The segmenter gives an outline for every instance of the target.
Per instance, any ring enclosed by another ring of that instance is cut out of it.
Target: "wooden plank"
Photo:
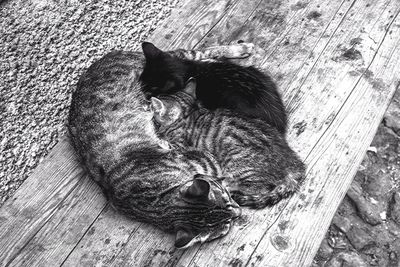
[[[159,47],[168,50],[176,48],[191,48],[205,37],[205,36],[228,12],[238,4],[239,0],[222,0],[218,1],[208,0],[198,1],[186,1],[182,7],[172,13],[167,23],[155,30],[150,40]]]
[[[134,234],[129,242],[114,261],[111,266],[119,267],[120,266],[165,266],[163,265],[174,266],[176,261],[185,252],[182,250],[177,250],[174,246],[174,238],[173,236],[151,226],[152,225],[144,224]]]
[[[291,125],[299,131],[294,131],[293,135],[301,135],[293,145],[295,149],[308,156],[320,137],[335,118],[337,112],[349,96],[352,90],[373,60],[386,33],[385,28],[393,19],[390,13],[398,10],[399,3],[383,1],[372,2],[367,6],[365,1],[357,1],[352,6],[347,15],[340,23],[338,28],[327,28],[321,41],[315,45],[314,49],[295,72],[294,79],[288,83],[284,84],[285,88],[283,97],[291,114]],[[286,53],[286,49],[283,48],[281,53],[277,51],[278,56]],[[289,66],[292,61],[286,60],[285,64]]]
[[[16,256],[10,264],[10,266],[60,266],[64,260],[75,247],[77,243],[89,228],[88,222],[93,222],[104,207],[106,202],[99,187],[87,176],[82,176],[73,193],[69,194],[60,204],[54,214],[46,223]]]
[[[16,257],[24,247],[46,223],[60,206],[60,204],[68,195],[72,194],[82,176],[82,170],[79,166],[74,153],[66,139],[62,139],[55,147],[42,163],[37,167],[32,175],[27,179],[16,193],[13,198],[7,201],[0,210],[0,248],[0,265],[5,265]]]
[[[80,240],[75,249],[68,257],[63,264],[65,266],[110,266],[120,252],[122,248],[126,246],[129,241],[131,236],[135,234],[141,223],[132,220],[118,213],[109,206],[105,209],[91,226],[85,236]]]
[[[294,73],[286,73],[290,70],[298,70],[298,64],[303,62],[309,55],[315,45],[325,34],[327,26],[336,28],[350,7],[352,2],[348,1],[338,0],[330,1],[329,5],[325,5],[321,6],[321,1],[293,1],[262,1],[258,6],[246,20],[245,23],[239,23],[232,25],[232,21],[236,21],[234,16],[227,16],[223,18],[224,21],[213,28],[200,45],[202,46],[216,45],[222,43],[229,43],[236,40],[243,40],[257,44],[259,48],[258,54],[249,58],[249,62],[246,64],[256,65],[260,67],[271,67],[269,70],[273,75],[274,79],[279,83],[293,79]],[[291,59],[292,65],[281,64],[284,58]],[[279,49],[286,48],[284,53],[274,53]],[[312,19],[310,15],[315,14],[321,15],[316,19]],[[286,71],[284,73],[277,70]],[[239,63],[244,62],[241,59]],[[264,66],[264,63],[270,63]],[[287,78],[288,74],[292,75]],[[270,62],[271,59],[275,61]]]
[[[357,87],[338,115],[338,120],[334,121],[325,134],[314,151],[310,154],[308,162],[312,167],[308,176],[312,179],[322,181],[317,184],[312,181],[306,184],[310,190],[318,191],[318,195],[309,197],[305,191],[301,192],[306,196],[303,201],[291,201],[278,220],[269,230],[258,246],[254,254],[267,255],[262,262],[274,265],[283,263],[289,265],[297,264],[306,266],[311,263],[314,254],[309,251],[316,252],[323,237],[323,233],[327,230],[331,219],[340,203],[338,200],[343,198],[366,152],[366,144],[370,144],[376,129],[389,101],[386,96],[382,97],[382,92],[375,92],[364,94],[363,90],[370,89],[374,86],[364,80]],[[392,95],[398,84],[391,80],[387,94]],[[285,242],[280,246],[264,240],[277,240],[277,237]],[[359,117],[351,113],[356,109],[365,113],[363,117]],[[280,223],[288,228],[283,231],[279,228]],[[295,207],[300,204],[305,206],[301,211]],[[332,160],[332,153],[337,155],[338,159]],[[374,96],[379,101],[368,101]],[[291,255],[283,261],[282,255]],[[317,233],[310,229],[320,229]],[[380,79],[386,75],[376,76]],[[332,180],[340,179],[341,183]],[[249,263],[255,262],[253,257]],[[277,254],[281,259],[277,261]],[[358,131],[357,135],[352,131]],[[372,112],[371,108],[376,108]],[[275,249],[270,246],[274,245]],[[336,131],[340,127],[340,131]]]
[[[361,162],[395,90],[399,87],[400,76],[395,67],[400,63],[400,20],[398,16],[393,27],[387,28],[383,25],[377,24],[374,30],[385,31],[386,35],[366,73],[359,80],[332,122],[319,140],[307,158],[308,170],[307,182],[303,189],[304,199],[298,198],[291,199],[287,207],[276,222],[266,233],[263,239],[258,245],[253,255],[266,255],[259,264],[263,266],[269,265],[274,266],[306,266],[310,264],[320,244],[340,201],[344,196]],[[249,264],[257,263],[256,257],[251,257]],[[399,12],[399,7],[388,6],[392,10]],[[313,190],[319,194],[307,194],[308,190]],[[386,12],[383,12],[382,20]]]

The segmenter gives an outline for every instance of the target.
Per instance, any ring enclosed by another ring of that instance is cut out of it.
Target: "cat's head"
[[[180,197],[179,204],[184,212],[176,216],[174,223],[174,228],[176,233],[175,246],[178,248],[186,248],[196,243],[201,243],[221,237],[227,234],[231,227],[232,221],[241,215],[241,210],[237,203],[231,197],[227,189],[209,176],[197,174],[193,180],[186,183],[180,187],[179,192]]]
[[[187,82],[183,90],[176,93],[172,95],[164,95],[157,97],[152,97],[150,106],[154,113],[154,120],[161,125],[165,126],[169,126],[179,120],[189,115],[193,110],[197,108],[199,104],[196,100],[196,82],[194,78],[190,78]]]
[[[144,92],[150,96],[154,96],[167,93],[170,94],[181,90],[185,84],[185,80],[184,76],[186,72],[186,67],[182,60],[170,54],[159,49],[151,43],[147,42],[142,43],[142,48],[146,61],[143,71],[140,78],[144,85]]]

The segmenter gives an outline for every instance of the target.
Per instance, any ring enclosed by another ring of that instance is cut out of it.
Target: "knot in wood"
[[[287,250],[290,246],[290,242],[288,237],[287,236],[275,234],[276,235],[271,236],[271,242],[274,247],[279,251],[283,251]]]

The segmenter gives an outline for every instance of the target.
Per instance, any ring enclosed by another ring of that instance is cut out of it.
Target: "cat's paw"
[[[253,43],[239,42],[234,44],[217,46],[209,47],[205,49],[204,54],[207,56],[203,57],[203,60],[210,60],[235,59],[242,59],[247,58],[255,53],[255,47]]]
[[[244,41],[239,40],[236,45],[231,45],[232,53],[232,57],[230,58],[235,58],[239,59],[242,58],[246,58],[254,54],[255,52],[255,45],[252,43],[242,42]]]

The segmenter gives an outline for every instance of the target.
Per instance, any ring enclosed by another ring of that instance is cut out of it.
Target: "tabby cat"
[[[195,82],[192,78],[183,90],[171,95],[164,95],[157,98],[151,97],[151,107],[155,112],[154,118],[157,126],[157,130],[161,137],[165,138],[175,146],[192,146],[201,150],[210,152],[217,158],[225,177],[223,183],[231,193],[233,198],[239,205],[260,208],[274,204],[294,193],[304,179],[305,173],[305,168],[303,163],[287,143],[283,135],[260,119],[247,117],[239,113],[226,109],[218,109],[211,111],[204,108],[197,104],[195,96]]]
[[[166,231],[170,231],[176,234],[175,246],[179,248],[187,247],[197,242],[208,241],[226,234],[229,230],[231,223],[240,213],[240,209],[225,188],[215,181],[221,174],[220,168],[213,156],[195,149],[172,149],[167,142],[159,138],[156,134],[153,122],[153,111],[149,109],[149,103],[145,98],[139,79],[145,60],[142,53],[116,51],[108,54],[93,64],[80,78],[77,85],[77,90],[73,93],[68,126],[72,144],[89,174],[103,189],[115,208],[138,220],[150,223]],[[212,49],[205,52],[177,51],[172,53],[189,56],[210,55]],[[247,51],[246,45],[242,46],[242,51],[236,44],[230,52],[239,57]]]
[[[146,63],[141,78],[145,85],[145,91],[154,96],[162,94],[170,94],[183,89],[186,81],[191,77],[195,78],[197,82],[197,88],[196,95],[204,107],[213,110],[217,108],[227,108],[252,117],[260,118],[269,124],[277,128],[279,132],[285,133],[287,126],[287,115],[279,93],[276,86],[270,77],[260,71],[252,66],[246,67],[237,65],[226,60],[208,61],[190,60],[184,57],[177,55],[173,55],[162,51],[150,43],[145,42],[141,45],[146,59]]]

